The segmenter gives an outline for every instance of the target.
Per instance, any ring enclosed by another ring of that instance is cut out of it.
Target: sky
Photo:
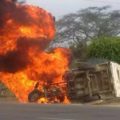
[[[56,18],[59,18],[65,15],[65,14],[72,13],[73,13],[79,10],[89,7],[93,7],[97,6],[99,7],[109,5],[113,8],[111,9],[120,9],[120,0],[26,0],[26,3],[29,4],[30,4],[41,7],[53,14]]]

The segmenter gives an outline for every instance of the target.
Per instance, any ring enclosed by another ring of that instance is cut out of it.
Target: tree
[[[74,44],[74,43],[70,45],[70,47],[69,47],[72,51],[72,53],[73,55],[72,54],[73,58],[77,59],[82,60],[82,61],[86,59],[87,49],[87,45],[83,43],[85,42],[79,42],[79,44],[75,44],[77,43]]]
[[[77,44],[82,41],[83,42],[85,42],[94,38],[94,37],[107,36],[115,36],[119,35],[120,31],[120,11],[116,10],[112,11],[110,11],[110,7],[108,6],[104,6],[106,7],[90,7],[79,11],[75,13],[66,15],[62,18],[56,22],[57,33],[56,38],[56,42],[63,42],[68,41],[66,42],[71,42],[71,41]]]
[[[57,32],[55,40],[52,44],[56,43],[62,46],[69,46],[73,53],[74,58],[77,59],[85,59],[86,57],[86,45],[87,41],[91,40],[94,38],[98,38],[102,36],[106,36],[113,37],[118,36],[120,33],[120,11],[118,10],[110,10],[110,8],[109,6],[106,6],[102,7],[91,7],[78,11],[78,12],[65,15],[63,18],[59,19],[56,23]]]
[[[95,39],[90,43],[90,44],[87,49],[87,53],[89,54],[87,54],[88,58],[94,57],[95,58],[102,58],[113,61],[120,63],[120,37],[103,37]]]

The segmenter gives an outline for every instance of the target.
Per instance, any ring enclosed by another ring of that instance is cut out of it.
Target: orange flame
[[[3,83],[13,92],[20,102],[28,102],[28,96],[31,91],[34,90],[34,86],[35,86],[37,82],[40,82],[39,88],[42,92],[42,90],[45,84],[53,84],[64,82],[63,78],[62,77],[67,69],[68,69],[70,51],[66,49],[61,48],[57,48],[55,49],[50,53],[45,52],[45,50],[51,40],[54,38],[55,32],[54,20],[51,14],[40,8],[32,6],[25,5],[20,5],[18,4],[12,9],[17,11],[14,13],[11,12],[6,14],[5,13],[7,19],[5,19],[3,27],[0,30],[0,78]],[[65,84],[64,85],[60,85],[58,84],[59,88],[63,91]],[[47,101],[46,98],[40,98],[40,100],[38,101],[45,102]],[[19,14],[17,19],[14,16],[14,14]],[[21,10],[22,12],[19,11]]]

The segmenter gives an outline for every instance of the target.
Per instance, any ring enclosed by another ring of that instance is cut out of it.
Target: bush
[[[0,97],[15,97],[13,93],[2,83],[0,81]]]
[[[92,41],[88,46],[87,50],[87,54],[88,58],[92,57],[105,59],[113,61],[120,63],[120,37],[100,37],[102,38],[98,38],[93,40]]]

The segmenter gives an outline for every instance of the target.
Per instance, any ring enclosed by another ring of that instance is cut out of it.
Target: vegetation
[[[97,38],[92,41],[88,47],[87,51],[88,53],[88,57],[91,57],[102,58],[106,59],[120,63],[120,37],[99,37],[101,38]]]
[[[110,7],[108,6],[104,6],[106,7],[91,7],[78,11],[78,12],[66,15],[62,18],[56,22],[57,33],[56,40],[57,41],[66,41],[71,42],[71,41],[75,43],[76,41],[77,43],[77,44],[82,41],[87,41],[93,39],[94,37],[109,36],[115,36],[119,35],[120,31],[120,11],[118,10],[110,10]]]
[[[2,83],[0,81],[0,97],[15,97],[13,93]]]
[[[68,47],[72,50],[74,60],[75,59],[85,60],[87,55],[86,50],[88,41],[90,41],[95,38],[97,38],[94,40],[101,39],[102,36],[107,36],[112,39],[120,34],[120,11],[118,10],[111,10],[109,6],[105,6],[103,7],[91,7],[78,11],[78,12],[66,15],[62,18],[57,21],[56,24],[57,32],[55,41],[51,44],[53,44],[53,46],[57,46],[55,44],[65,47],[67,46]],[[119,61],[118,57],[109,55],[109,57],[101,54],[103,54],[104,53],[99,53],[102,58],[103,57],[104,57],[111,60]],[[95,55],[91,50],[91,53],[89,53],[89,57],[92,56],[98,57],[98,55]],[[109,53],[110,55],[113,50],[109,50],[112,48],[112,45],[111,46],[107,52],[111,52]],[[111,54],[115,54],[118,56],[119,54],[115,52],[116,50]],[[104,38],[101,42],[102,42],[108,38]],[[115,38],[115,40],[116,42],[116,39],[120,39],[119,38]],[[103,43],[103,44],[107,44],[105,43]],[[110,44],[115,44],[113,43]],[[102,43],[101,44],[99,45],[102,45]],[[103,48],[102,50],[104,51]],[[106,54],[105,52],[104,54]],[[102,46],[101,47],[102,49]]]

